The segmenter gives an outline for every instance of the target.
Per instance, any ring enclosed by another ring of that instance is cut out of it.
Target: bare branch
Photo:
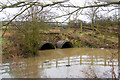
[[[24,12],[29,8],[33,5],[30,6],[26,8],[21,12],[15,16],[7,23],[1,26],[6,26],[10,24],[15,18]],[[2,35],[3,37],[7,29],[7,27],[6,27]]]
[[[62,17],[65,16],[71,15],[76,12],[80,10],[81,9],[77,9],[75,10],[70,13],[59,16],[52,18],[49,19],[49,20]]]
[[[3,6],[2,5],[0,9],[1,9],[0,13],[3,9],[8,8],[12,8],[16,7],[21,4],[26,2],[19,2],[11,5],[6,6],[8,5]]]
[[[1,8],[0,12],[5,9],[8,8],[22,7],[25,6],[29,5],[30,6],[24,9],[24,10],[17,14],[9,21],[8,22],[8,23],[2,25],[2,26],[6,26],[10,24],[16,17],[20,15],[28,9],[34,5],[35,6],[41,6],[43,8],[39,11],[43,10],[44,7],[53,6],[57,4],[62,3],[69,1],[70,0],[66,0],[62,1],[54,2],[52,4],[48,4],[44,5],[38,2],[30,2],[26,3],[26,1],[20,2],[15,3],[15,4],[10,5],[6,6],[8,5],[2,6],[1,6],[0,10]],[[6,27],[3,34],[2,35],[3,37],[7,29],[7,27]],[[21,4],[22,4],[22,5],[21,6]]]
[[[70,0],[67,0],[63,1],[53,2],[53,4],[47,4],[42,7],[44,7],[51,6],[62,3],[69,1]]]
[[[70,6],[60,5],[63,7],[68,7],[77,8],[81,9],[86,8],[98,7],[102,7],[103,5],[103,7],[108,6],[112,4],[120,4],[120,2],[109,2],[111,3],[104,4],[94,5],[81,7],[79,6]]]
[[[106,4],[93,5],[81,7],[79,6],[67,6],[60,4],[61,7],[67,7],[78,8],[78,9],[70,13],[63,15],[53,18],[49,18],[52,19],[59,18],[65,16],[70,15],[80,10],[81,9],[90,8],[97,7],[101,7],[105,6],[103,7],[108,6],[112,4],[120,4],[120,2],[111,2]]]
[[[15,3],[16,4],[8,5],[9,6],[5,5],[3,6],[2,4],[0,8],[1,9],[0,12],[5,9],[8,8],[14,8],[18,7],[16,8],[25,6],[29,5],[33,5],[34,3],[34,5],[43,7],[52,6],[57,4],[62,3],[69,1],[70,0],[65,0],[63,1],[53,2],[52,4],[48,4],[44,5],[42,3],[38,2],[28,2],[24,1]]]

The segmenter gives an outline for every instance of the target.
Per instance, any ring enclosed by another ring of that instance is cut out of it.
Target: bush
[[[3,55],[7,55],[7,59],[8,58],[15,56],[20,56],[25,57],[33,55],[37,55],[37,53],[39,46],[44,39],[46,37],[41,37],[44,35],[40,35],[40,33],[46,31],[44,30],[48,30],[47,26],[49,26],[42,21],[41,22],[33,21],[27,21],[23,23],[19,26],[16,26],[13,30],[13,27],[10,31],[9,29],[10,36],[8,36],[6,37],[5,35],[5,40],[6,38],[7,42],[5,42],[5,44],[8,43],[9,40],[9,44],[8,46],[4,46],[3,52],[4,50],[5,54]]]

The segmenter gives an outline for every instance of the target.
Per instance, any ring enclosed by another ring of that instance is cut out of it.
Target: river
[[[66,49],[46,50],[43,50],[39,51],[39,55],[35,57],[31,57],[22,59],[18,59],[17,61],[3,61],[1,70],[0,71],[1,74],[0,77],[7,78],[96,78],[94,77],[101,78],[112,78],[114,74],[112,73],[115,72],[115,73],[116,78],[118,75],[118,60],[117,56],[118,55],[114,56],[114,53],[118,51],[114,49],[104,49],[86,48],[68,48]],[[112,57],[113,56],[115,57]]]

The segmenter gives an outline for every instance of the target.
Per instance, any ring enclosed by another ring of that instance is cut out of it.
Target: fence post
[[[56,27],[58,30],[58,22],[56,20]]]
[[[82,23],[80,23],[81,25],[81,33],[83,28],[83,27]]]

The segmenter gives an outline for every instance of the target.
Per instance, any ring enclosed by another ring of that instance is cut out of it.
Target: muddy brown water
[[[110,61],[112,57],[112,53],[116,52],[118,50],[107,49],[103,49],[85,48],[70,48],[66,49],[62,49],[50,50],[39,51],[39,56],[35,57],[32,57],[24,59],[19,59],[15,62],[7,61],[2,63],[2,67],[0,71],[0,77],[7,78],[92,78],[96,77],[101,78],[112,78],[112,70],[114,66],[114,71],[116,75],[117,78],[118,74],[118,61],[117,56],[112,59],[113,63],[113,65],[111,61]],[[112,64],[113,66],[113,67],[111,66]]]

